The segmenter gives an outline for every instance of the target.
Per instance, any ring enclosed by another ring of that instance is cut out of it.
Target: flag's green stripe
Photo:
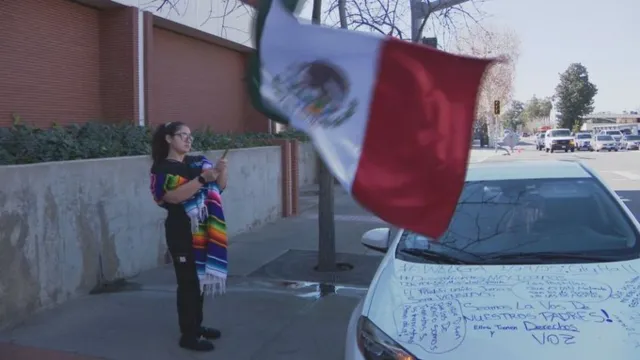
[[[262,97],[260,93],[260,51],[262,32],[269,11],[273,0],[261,0],[258,8],[256,20],[254,26],[255,51],[250,55],[247,67],[247,84],[249,96],[253,106],[256,110],[268,117],[273,121],[284,124],[288,124],[289,120],[279,112],[271,108],[262,101]],[[295,10],[298,0],[282,0],[286,8],[292,12]]]

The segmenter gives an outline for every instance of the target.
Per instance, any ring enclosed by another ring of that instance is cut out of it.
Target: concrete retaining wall
[[[311,143],[301,143],[299,147],[299,185],[304,186],[313,184],[317,184],[317,156]]]
[[[22,319],[39,309],[59,304],[77,295],[86,293],[102,282],[131,276],[164,263],[165,246],[163,222],[165,212],[154,204],[150,196],[148,172],[151,160],[147,157],[129,157],[0,167],[0,279],[0,327]],[[230,235],[249,230],[280,217],[282,206],[281,149],[277,146],[269,147],[233,150],[228,153],[230,184],[223,197]],[[213,161],[221,152],[211,152],[206,155]],[[309,161],[301,161],[301,165],[307,169]]]

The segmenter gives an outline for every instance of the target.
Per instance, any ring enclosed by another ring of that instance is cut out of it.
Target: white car
[[[599,134],[595,136],[595,140],[594,144],[595,150],[599,152],[602,151],[618,151],[619,145],[617,141],[610,135]]]
[[[582,133],[577,133],[575,136],[575,146],[578,151],[583,150],[593,151],[594,150],[593,145],[593,137],[591,133],[587,133],[586,132]]]
[[[621,131],[617,130],[604,130],[600,132],[599,135],[607,135],[612,136],[615,141],[619,143],[621,140],[623,135]]]
[[[486,360],[507,359],[530,360],[601,359],[636,360],[640,358],[640,224],[619,197],[590,169],[580,163],[568,161],[525,161],[470,164],[464,189],[447,232],[438,239],[431,239],[403,229],[391,238],[389,228],[370,229],[363,237],[362,244],[385,254],[365,296],[352,313],[346,335],[345,360],[401,359],[446,360]]]
[[[569,151],[574,152],[575,150],[575,141],[569,129],[553,129],[547,131],[544,141],[545,147],[545,152],[553,152],[556,150],[564,150],[565,153]]]

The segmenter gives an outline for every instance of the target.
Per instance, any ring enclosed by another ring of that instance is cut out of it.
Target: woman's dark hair
[[[176,132],[180,130],[185,124],[181,122],[170,122],[159,126],[155,131],[152,138],[151,149],[151,153],[154,164],[165,159],[169,153],[169,145],[166,140],[166,136],[168,135],[172,136],[176,134]]]

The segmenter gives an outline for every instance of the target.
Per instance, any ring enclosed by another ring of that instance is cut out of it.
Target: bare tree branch
[[[370,31],[399,38],[405,40],[411,40],[411,9],[407,0],[330,0],[324,19],[325,24],[336,27],[343,21],[350,30]],[[462,27],[467,28],[471,25],[476,25],[485,15],[478,6],[486,0],[472,0],[465,5],[458,5],[448,8],[430,12],[420,23],[420,33],[425,32],[442,35],[442,41],[446,38],[455,37],[457,30]],[[428,7],[437,0],[422,0]],[[340,9],[342,2],[345,10]]]
[[[255,12],[252,7],[239,0],[149,0],[139,5],[142,10],[152,11],[158,14],[164,14],[168,19],[175,15],[182,18],[190,7],[197,6],[198,12],[205,12],[206,14],[198,25],[204,26],[211,21],[217,21],[220,25],[220,33],[216,35],[226,37],[230,31],[240,32],[247,35],[246,42],[250,40],[250,35],[248,31],[227,25],[227,20],[235,17],[236,19],[243,17],[251,18]]]
[[[478,57],[500,58],[501,61],[492,66],[485,76],[477,102],[477,119],[483,121],[492,117],[494,100],[499,100],[504,106],[512,101],[517,61],[520,55],[520,39],[513,30],[507,28],[497,29],[487,29],[478,25],[459,33],[452,52]]]

